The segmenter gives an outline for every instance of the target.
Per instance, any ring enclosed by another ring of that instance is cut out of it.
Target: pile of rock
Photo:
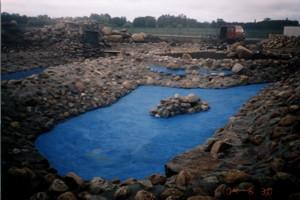
[[[252,57],[254,54],[254,52],[240,43],[238,42],[230,46],[230,52],[228,53],[228,57],[233,57],[244,58],[248,59]]]
[[[166,118],[181,114],[189,113],[193,113],[203,111],[205,111],[209,109],[209,107],[207,102],[203,101],[197,96],[196,95],[191,93],[192,94],[190,94],[186,96],[180,96],[179,94],[175,94],[174,97],[172,97],[165,99],[161,100],[160,104],[157,107],[150,111],[151,116]]]
[[[138,43],[151,42],[158,42],[160,41],[159,37],[154,36],[150,34],[142,33],[144,32],[130,34],[127,29],[115,30],[110,27],[103,27],[101,30],[104,36],[104,40],[108,42],[117,43],[123,43],[134,42]]]
[[[270,38],[261,42],[262,46],[267,49],[277,49],[285,47],[288,48],[299,48],[300,46],[300,36],[296,37],[290,37],[282,35],[270,35]]]
[[[131,37],[132,36],[128,33],[127,29],[115,30],[114,30],[110,27],[106,27],[106,26],[102,28],[101,31],[102,32],[104,36],[104,40],[108,42],[118,43],[123,42],[129,42]]]

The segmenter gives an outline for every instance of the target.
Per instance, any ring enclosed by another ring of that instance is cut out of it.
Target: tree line
[[[176,16],[167,14],[156,18],[152,16],[137,17],[131,22],[125,17],[112,17],[108,14],[99,14],[93,13],[89,16],[72,18],[72,20],[78,21],[83,20],[91,20],[98,23],[105,25],[116,27],[123,27],[130,28],[128,27],[149,28],[210,28],[217,28],[223,25],[228,24],[236,24],[244,26],[244,28],[249,29],[269,29],[276,30],[283,29],[284,26],[298,26],[299,22],[294,20],[290,20],[286,19],[282,20],[271,20],[270,18],[266,18],[262,21],[258,22],[249,22],[245,23],[237,22],[227,22],[220,18],[212,21],[213,22],[200,22],[195,19],[190,18],[185,15],[181,14]],[[7,23],[14,22],[20,25],[35,26],[42,26],[52,24],[56,21],[52,18],[46,15],[40,15],[36,17],[30,17],[28,16],[3,12],[1,14],[2,24]]]

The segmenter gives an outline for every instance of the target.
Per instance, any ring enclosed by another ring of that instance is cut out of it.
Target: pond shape
[[[181,68],[175,69],[171,69],[163,66],[153,65],[151,66],[150,67],[150,71],[158,73],[167,74],[165,75],[181,76],[185,76],[186,72],[185,74],[185,69]]]
[[[29,70],[25,70],[14,72],[7,73],[1,74],[1,80],[19,80],[35,74],[39,74],[43,72],[46,68],[40,67],[36,68],[30,69]]]
[[[141,86],[108,107],[101,108],[91,111],[70,119],[58,125],[48,133],[43,134],[37,139],[35,144],[38,149],[49,161],[52,167],[58,170],[59,174],[63,175],[70,171],[74,171],[85,179],[91,179],[92,177],[99,176],[109,179],[119,178],[123,180],[130,177],[139,178],[143,178],[155,172],[164,173],[164,164],[171,160],[173,157],[198,145],[205,142],[207,138],[211,137],[217,128],[223,127],[231,116],[238,112],[239,108],[251,97],[256,95],[267,84],[258,84],[224,89],[187,89],[171,88],[155,86]],[[210,104],[210,109],[205,112],[181,115],[171,118],[157,118],[150,116],[149,110],[157,105],[162,100],[175,94],[186,95],[193,93],[199,96]]]
[[[230,70],[213,70],[205,68],[200,68],[199,70],[199,74],[203,76],[230,76],[234,73]]]

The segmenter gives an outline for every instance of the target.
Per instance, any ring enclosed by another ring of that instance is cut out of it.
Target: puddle
[[[37,139],[35,144],[38,149],[49,161],[52,166],[58,170],[59,174],[63,175],[70,171],[74,171],[85,179],[91,179],[92,177],[99,176],[109,179],[119,178],[123,180],[130,177],[139,178],[143,178],[156,172],[160,173],[164,173],[164,164],[176,155],[205,142],[207,138],[211,137],[217,128],[223,127],[231,116],[238,112],[239,108],[251,97],[256,95],[267,84],[259,84],[223,89],[187,89],[171,88],[155,86],[141,86],[109,107],[101,108],[91,111],[70,119],[54,127],[50,132],[43,134]],[[164,119],[151,117],[148,111],[158,104],[160,100],[175,94],[186,95],[190,93],[195,93],[209,103],[210,107],[209,111],[192,114],[181,115],[171,118]]]
[[[1,74],[1,80],[19,80],[35,74],[39,74],[43,72],[46,68],[40,67],[36,68],[34,68],[29,70],[25,70],[14,72]]]
[[[186,72],[185,74],[185,69],[181,68],[175,69],[171,69],[163,66],[153,65],[151,66],[150,67],[150,71],[158,73],[167,74],[165,75],[181,76],[185,76]]]
[[[200,68],[199,70],[199,74],[203,76],[230,76],[234,73],[230,70],[213,70],[205,68]]]
[[[162,66],[153,65],[149,67],[150,71],[167,75],[178,76],[185,76],[186,74],[186,73],[184,68],[172,69]],[[234,73],[230,70],[213,70],[201,67],[200,67],[199,71],[198,69],[199,75],[206,76],[230,76]]]

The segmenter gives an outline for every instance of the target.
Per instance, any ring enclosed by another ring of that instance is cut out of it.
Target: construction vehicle
[[[220,28],[219,37],[220,40],[222,41],[231,43],[244,40],[245,38],[245,32],[242,26],[238,25],[225,25]]]

